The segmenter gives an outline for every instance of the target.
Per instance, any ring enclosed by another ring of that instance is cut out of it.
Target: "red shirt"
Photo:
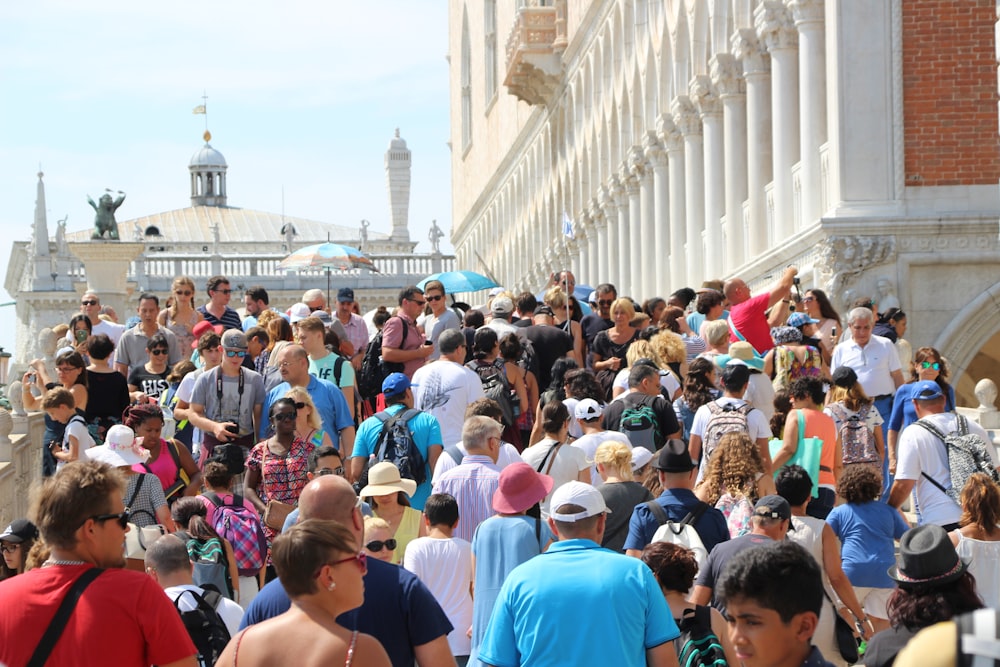
[[[750,343],[759,354],[763,355],[774,346],[765,314],[770,300],[770,293],[764,293],[730,308],[729,320],[731,324],[730,329],[730,342],[742,340],[731,331],[734,327],[742,334],[743,338]]]
[[[76,667],[147,667],[152,664],[168,664],[196,654],[196,650],[175,608],[159,586],[146,574],[120,569],[108,569],[96,578],[84,591],[48,661],[47,665],[72,665]],[[0,664],[16,667],[26,665],[64,597],[75,580],[92,564],[38,568],[0,582]]]

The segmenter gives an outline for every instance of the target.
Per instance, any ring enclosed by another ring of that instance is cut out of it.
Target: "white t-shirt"
[[[473,577],[471,543],[459,538],[439,539],[428,537],[421,537],[411,541],[407,546],[402,564],[404,568],[414,573],[431,592],[446,614],[453,627],[447,638],[453,656],[466,656],[470,654],[471,640],[466,634],[472,624],[473,600],[469,590]]]
[[[563,445],[547,460],[542,468],[541,472],[549,475],[554,479],[553,492],[567,482],[579,479],[579,472],[589,469],[590,465],[583,450],[571,445]],[[545,438],[521,452],[523,460],[537,470],[548,453],[555,443],[551,438]],[[549,493],[541,503],[541,510],[543,518],[548,518],[552,493]]]
[[[915,481],[914,491],[915,509],[919,524],[930,524],[945,525],[959,522],[962,512],[958,504],[924,477],[922,473],[926,473],[946,489],[952,488],[945,443],[920,425],[914,423],[906,427],[899,436],[895,479]],[[955,413],[939,413],[925,418],[946,435],[957,430],[957,421]],[[998,462],[997,453],[988,435],[977,423],[967,419],[970,433],[979,435],[987,445],[987,450],[996,466]]]
[[[82,417],[78,419],[76,414],[68,423],[64,431],[63,441],[61,447],[62,451],[66,452],[70,451],[70,436],[77,438],[78,448],[77,456],[79,460],[86,460],[85,456],[83,452],[95,444],[93,439],[90,434],[87,426]],[[66,461],[57,461],[57,471],[62,469],[66,465]]]
[[[766,420],[769,421],[774,413],[774,405],[773,405],[775,394],[771,379],[766,375],[762,373],[751,372],[747,389],[742,398],[764,414]]]
[[[770,440],[772,436],[768,419],[762,411],[755,408],[748,413],[747,418],[748,435],[755,441],[762,439]],[[712,416],[710,408],[705,404],[699,408],[695,414],[691,429],[691,435],[696,435],[703,439],[705,430]],[[734,404],[738,407],[748,404],[746,400],[724,396],[715,401],[719,406],[723,407],[730,404]],[[698,482],[700,482],[707,467],[708,457],[702,455],[698,478]],[[701,445],[704,453],[704,440]]]
[[[412,379],[414,403],[415,408],[432,414],[439,421],[443,443],[461,441],[466,409],[471,403],[484,397],[481,380],[475,372],[457,363],[442,359],[421,367],[414,374]]]
[[[434,344],[434,350],[432,354],[429,358],[429,362],[439,360],[440,352],[438,345],[438,339],[443,332],[449,329],[461,329],[461,322],[457,314],[451,308],[446,308],[440,317],[433,314],[423,315],[417,318],[416,323],[423,331],[427,340],[431,340]]]
[[[660,385],[666,390],[672,404],[677,391],[682,387],[672,373],[668,373],[660,376]],[[616,375],[613,381],[613,387],[623,389],[623,393],[613,399],[617,400],[629,392],[628,383],[628,376],[631,369],[627,367],[620,370]]]
[[[194,611],[197,607],[195,598],[186,592],[192,591],[202,596],[206,594],[206,590],[194,585],[181,585],[164,588],[164,591],[172,603],[176,601],[181,612]],[[220,600],[216,610],[229,632],[232,638],[238,633],[244,611],[239,604],[223,596]]]
[[[497,461],[496,466],[501,470],[512,463],[519,462],[524,462],[516,447],[510,443],[502,442]],[[432,475],[432,483],[436,483],[443,474],[459,465],[453,459],[446,451],[442,451],[441,455],[439,456]],[[463,443],[460,440],[455,443],[456,448],[460,451],[463,457],[468,453]]]
[[[572,442],[571,446],[581,449],[584,453],[591,469],[591,484],[596,486],[604,482],[598,473],[594,459],[598,447],[605,442],[611,441],[615,441],[623,443],[631,450],[632,446],[626,435],[616,431],[603,431],[584,435]]]

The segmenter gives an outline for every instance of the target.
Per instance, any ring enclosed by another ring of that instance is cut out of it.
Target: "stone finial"
[[[10,460],[10,452],[11,442],[9,437],[13,430],[14,424],[11,414],[5,409],[0,408],[0,453],[6,453],[0,455],[0,459],[6,460]]]
[[[27,414],[24,409],[22,390],[22,383],[20,379],[17,379],[10,383],[9,388],[9,394],[8,399],[13,409],[13,414],[19,417],[24,416]]]
[[[986,378],[981,380],[976,384],[974,392],[976,397],[979,402],[978,410],[985,412],[996,412],[997,410],[995,403],[998,393],[997,386],[993,380]]]

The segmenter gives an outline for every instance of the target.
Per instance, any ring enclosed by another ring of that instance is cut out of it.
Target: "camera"
[[[239,435],[239,426],[235,424],[226,424],[225,430],[235,435]]]
[[[798,286],[801,284],[801,279],[797,276],[796,275],[793,279],[793,285]]]

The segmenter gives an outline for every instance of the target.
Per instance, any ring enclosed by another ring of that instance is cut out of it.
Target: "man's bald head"
[[[281,360],[305,360],[308,358],[308,354],[305,349],[305,348],[297,344],[289,344],[279,354]]]
[[[357,501],[357,497],[351,485],[342,477],[335,475],[324,475],[315,478],[307,484],[300,495],[298,504],[300,520],[313,519],[335,520],[349,527],[354,526],[353,517]]]

